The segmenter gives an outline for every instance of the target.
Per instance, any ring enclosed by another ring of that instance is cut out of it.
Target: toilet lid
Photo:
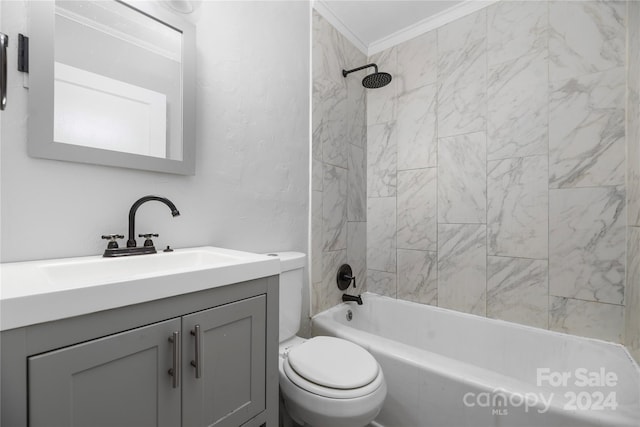
[[[322,386],[337,389],[352,389],[362,387],[372,382],[378,375],[379,366],[373,356],[360,346],[345,340],[333,337],[320,336],[312,338],[290,350],[288,354],[288,363],[296,373],[307,380]]]

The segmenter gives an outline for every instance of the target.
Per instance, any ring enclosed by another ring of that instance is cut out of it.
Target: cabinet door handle
[[[6,34],[0,33],[0,110],[5,110],[7,102],[7,57],[8,37]]]
[[[169,339],[173,346],[172,352],[173,354],[173,361],[172,368],[167,372],[173,377],[172,384],[173,388],[180,388],[180,367],[181,363],[180,340],[180,331],[175,331]]]
[[[195,325],[194,330],[191,331],[191,335],[195,337],[195,360],[191,360],[191,364],[195,369],[195,378],[200,379],[202,375],[202,356],[201,351],[202,353],[201,338],[201,329],[200,325]]]

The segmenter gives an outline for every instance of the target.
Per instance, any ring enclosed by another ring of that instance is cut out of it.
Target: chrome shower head
[[[367,65],[350,70],[349,71],[343,70],[342,71],[343,76],[346,77],[350,73],[371,67],[374,67],[375,70],[373,74],[370,74],[364,77],[362,81],[362,85],[366,88],[370,88],[371,89],[384,87],[390,83],[393,77],[388,73],[384,72],[378,72],[378,68],[376,64],[372,63]]]

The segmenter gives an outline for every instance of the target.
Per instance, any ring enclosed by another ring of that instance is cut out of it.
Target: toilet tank
[[[296,335],[300,328],[302,309],[302,295],[304,280],[304,268],[306,261],[306,254],[298,252],[278,252],[274,255],[279,256],[281,269],[279,289],[279,343]]]

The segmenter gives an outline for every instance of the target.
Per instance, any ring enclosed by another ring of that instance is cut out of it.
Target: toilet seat
[[[284,372],[289,380],[297,386],[311,393],[325,397],[339,399],[351,399],[364,396],[371,393],[381,386],[384,380],[378,363],[366,350],[359,346],[343,339],[322,336],[310,339],[292,348],[283,362]]]

